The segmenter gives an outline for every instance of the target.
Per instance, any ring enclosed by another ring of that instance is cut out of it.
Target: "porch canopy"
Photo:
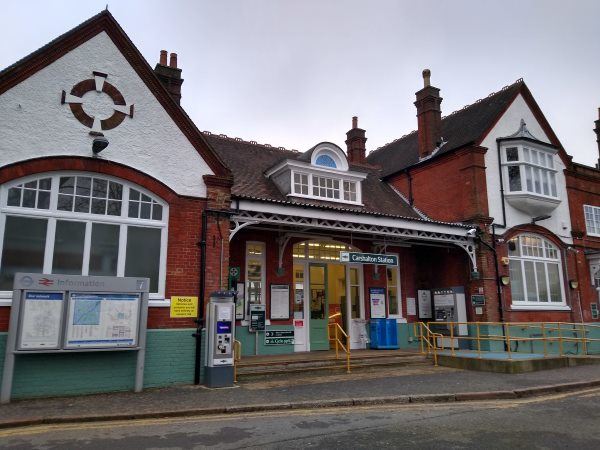
[[[474,241],[466,233],[472,226],[463,224],[438,222],[423,218],[408,218],[383,214],[363,213],[351,210],[303,205],[288,202],[266,201],[262,199],[234,198],[231,207],[232,213],[231,217],[230,242],[240,230],[248,227],[278,232],[279,260],[279,267],[282,267],[284,251],[292,238],[297,237],[315,238],[319,236],[331,238],[358,239],[371,241],[375,247],[385,251],[386,246],[430,245],[435,246],[456,246],[462,248],[467,254],[471,262],[473,271],[477,271],[477,266]]]

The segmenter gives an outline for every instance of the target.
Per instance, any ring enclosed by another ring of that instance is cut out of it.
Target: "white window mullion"
[[[119,246],[117,264],[117,276],[123,277],[125,273],[125,263],[127,243],[127,225],[122,224],[120,225],[119,242]]]
[[[168,228],[164,226],[161,230],[161,241],[159,269],[159,275],[158,292],[162,298],[164,298],[166,289],[166,266],[167,252],[168,232]]]
[[[89,276],[89,265],[91,249],[92,222],[87,222],[86,225],[84,241],[84,246],[82,268],[82,276]]]
[[[48,274],[52,274],[53,255],[55,235],[56,229],[56,218],[48,218],[44,257],[43,268],[43,273]]]

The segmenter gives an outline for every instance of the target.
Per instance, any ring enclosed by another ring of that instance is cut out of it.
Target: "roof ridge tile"
[[[217,134],[207,130],[202,131],[202,133],[208,136],[240,142],[252,145],[264,147],[270,149],[274,149],[294,153],[303,153],[295,149],[288,149],[282,146],[274,146],[270,144],[266,143],[259,143],[254,140],[249,140],[249,141],[239,137],[231,137],[225,134],[221,133]]]

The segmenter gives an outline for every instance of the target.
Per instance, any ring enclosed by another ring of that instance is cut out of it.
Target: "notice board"
[[[108,347],[133,347],[137,345],[140,298],[140,294],[100,293],[84,292],[80,293],[74,292],[69,295],[69,308],[66,332],[65,348],[74,348],[91,347],[95,348]]]
[[[23,299],[22,308],[21,326],[18,338],[18,348],[30,350],[35,349],[58,349],[61,345],[61,340],[62,322],[64,303],[64,292],[25,291]]]
[[[270,294],[271,292],[270,301],[271,301],[270,318],[278,320],[286,320],[290,318],[290,287],[286,284],[272,284]]]

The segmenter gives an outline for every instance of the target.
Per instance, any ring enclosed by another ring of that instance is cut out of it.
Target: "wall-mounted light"
[[[579,282],[577,280],[571,279],[573,280],[569,280],[569,285],[571,289],[577,289],[579,285]]]
[[[101,152],[109,145],[109,141],[103,136],[99,136],[95,138],[94,139],[92,145],[92,150],[95,156]]]
[[[508,286],[510,282],[510,277],[506,275],[501,277],[501,281],[502,285],[507,286]]]

